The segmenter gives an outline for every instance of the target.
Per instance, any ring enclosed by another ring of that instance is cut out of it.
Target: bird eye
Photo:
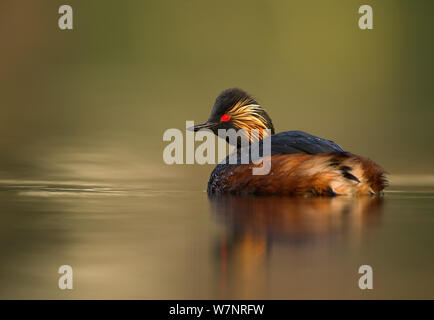
[[[226,122],[230,120],[230,116],[226,114],[225,114],[221,116],[221,120],[222,122]]]

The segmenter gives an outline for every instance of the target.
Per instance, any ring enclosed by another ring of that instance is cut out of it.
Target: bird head
[[[231,88],[223,91],[216,99],[212,109],[208,120],[204,123],[193,126],[193,131],[198,131],[202,129],[208,129],[218,135],[218,129],[235,129],[236,131],[243,129],[244,134],[247,134],[246,138],[251,142],[262,140],[267,134],[266,128],[274,135],[274,128],[271,119],[263,108],[258,104],[254,98],[241,89],[235,88]]]

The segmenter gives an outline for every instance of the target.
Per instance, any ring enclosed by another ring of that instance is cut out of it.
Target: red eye
[[[221,116],[221,120],[222,122],[226,122],[230,120],[230,116],[226,114],[225,114]]]

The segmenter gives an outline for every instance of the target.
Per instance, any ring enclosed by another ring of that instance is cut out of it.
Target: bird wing
[[[332,141],[317,137],[313,135],[300,131],[286,131],[271,136],[271,151],[272,155],[282,154],[305,153],[310,154],[333,153],[340,153],[345,151],[339,146]]]

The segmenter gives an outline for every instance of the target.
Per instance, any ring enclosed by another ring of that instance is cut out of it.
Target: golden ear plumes
[[[251,142],[261,140],[269,134],[264,130],[268,129],[267,125],[267,121],[262,114],[262,110],[260,105],[252,103],[251,99],[246,99],[238,102],[229,110],[228,110],[227,114],[230,115],[233,125],[240,129],[245,129],[248,136],[248,138]]]

